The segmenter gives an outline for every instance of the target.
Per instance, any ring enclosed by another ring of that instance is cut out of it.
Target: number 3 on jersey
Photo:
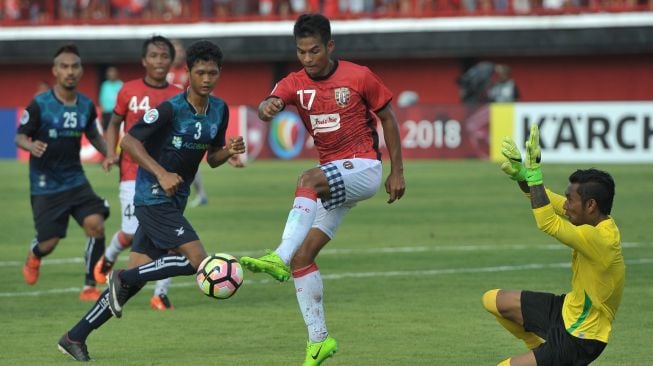
[[[202,129],[202,125],[201,122],[196,122],[195,126],[196,128],[196,132],[193,136],[195,140],[198,140],[201,136]]]
[[[132,96],[129,102],[129,109],[134,113],[139,113],[139,111],[147,112],[150,108],[149,101],[149,96],[144,96],[140,102],[139,104],[137,96]]]

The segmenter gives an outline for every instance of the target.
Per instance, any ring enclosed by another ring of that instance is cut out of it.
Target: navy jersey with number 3
[[[34,98],[21,117],[18,133],[23,134],[35,140],[39,140],[47,143],[47,149],[41,157],[30,156],[30,190],[32,195],[50,194],[65,191],[85,184],[87,180],[84,174],[80,159],[81,137],[84,132],[89,139],[96,138],[99,133],[96,123],[97,116],[95,106],[91,100],[78,92],[76,104],[72,105],[66,105],[56,97],[53,90],[48,90]]]
[[[169,202],[183,210],[190,192],[190,184],[193,180],[203,157],[210,146],[218,148],[225,146],[225,135],[228,123],[229,113],[226,103],[218,98],[210,96],[208,109],[205,115],[196,113],[194,109],[187,100],[185,91],[169,99],[156,108],[149,111],[129,130],[129,134],[143,143],[146,150],[166,171],[176,173],[181,176],[184,182],[178,187],[175,197],[167,197],[161,188],[155,176],[139,166],[137,175],[134,202],[136,206],[154,205]]]

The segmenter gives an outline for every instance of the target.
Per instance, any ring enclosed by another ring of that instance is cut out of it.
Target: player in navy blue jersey
[[[195,274],[198,267],[207,254],[194,229],[183,215],[190,191],[190,184],[206,151],[208,164],[214,168],[222,164],[235,155],[245,153],[245,145],[242,136],[231,137],[227,140],[225,135],[229,117],[228,107],[223,100],[210,95],[220,76],[223,56],[219,47],[208,41],[197,41],[187,49],[187,63],[189,72],[190,86],[186,91],[169,99],[156,108],[149,111],[131,128],[121,143],[121,147],[132,156],[139,165],[134,200],[139,225],[134,237],[127,270],[113,270],[108,277],[109,287],[86,315],[59,340],[59,349],[79,361],[90,361],[85,341],[91,331],[101,326],[113,315],[121,317],[124,304],[142,288],[146,282],[175,276]]]
[[[85,285],[80,295],[81,300],[96,301],[100,294],[93,273],[94,266],[103,253],[105,245],[104,220],[110,215],[106,201],[95,194],[84,173],[80,160],[81,138],[84,133],[94,147],[106,156],[106,145],[96,126],[96,107],[90,99],[77,91],[77,86],[83,74],[82,64],[77,47],[71,43],[62,47],[55,53],[52,71],[57,80],[54,87],[36,96],[22,115],[15,142],[18,147],[30,152],[29,165],[31,203],[37,237],[33,239],[23,271],[24,280],[31,286],[38,281],[41,258],[51,253],[62,238],[66,237],[69,218],[71,215],[83,229],[88,238],[85,257],[86,267]]]

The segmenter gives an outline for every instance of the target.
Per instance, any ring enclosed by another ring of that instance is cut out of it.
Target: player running
[[[86,276],[80,299],[86,301],[96,301],[100,294],[92,270],[104,250],[105,244],[104,221],[109,215],[108,204],[93,191],[84,173],[80,160],[81,138],[83,134],[102,155],[106,155],[106,145],[98,130],[96,108],[90,99],[77,91],[77,86],[83,74],[83,70],[78,50],[74,43],[60,47],[54,57],[52,71],[56,79],[56,86],[36,96],[22,115],[15,142],[18,147],[30,152],[29,167],[31,202],[36,232],[22,273],[27,284],[34,285],[38,280],[41,260],[43,256],[49,255],[66,235],[69,217],[73,217],[88,237],[85,256]]]
[[[319,252],[334,236],[345,214],[359,202],[372,197],[381,185],[382,173],[375,114],[380,119],[390,154],[391,170],[385,184],[390,204],[404,195],[405,187],[398,126],[390,103],[392,94],[376,75],[367,68],[350,62],[333,60],[331,56],[335,46],[331,36],[329,19],[319,14],[304,14],[299,17],[294,26],[297,56],[304,69],[291,74],[279,82],[268,97],[259,105],[259,118],[268,122],[288,104],[296,106],[305,127],[313,137],[319,154],[320,166],[304,171],[299,177],[292,208],[289,214],[280,244],[276,250],[260,258],[242,257],[241,264],[255,272],[265,272],[279,281],[287,281],[292,273],[299,305],[308,329],[308,340],[304,365],[318,365],[337,351],[337,341],[328,334],[323,309],[323,284],[315,259]]]
[[[113,164],[120,163],[120,173],[119,194],[121,205],[121,229],[114,234],[104,254],[95,267],[94,272],[96,280],[102,284],[106,282],[106,276],[112,268],[120,252],[130,246],[138,225],[138,220],[134,213],[134,199],[135,187],[138,165],[129,154],[123,151],[118,154],[116,150],[121,128],[124,123],[124,131],[129,131],[132,127],[145,113],[181,91],[178,87],[170,84],[166,81],[166,77],[175,57],[175,49],[170,40],[161,36],[154,36],[144,41],[142,49],[142,64],[145,69],[145,76],[125,83],[118,94],[115,108],[111,117],[105,136],[108,148],[108,153],[102,164],[105,171],[109,172]],[[173,307],[167,295],[170,279],[164,279],[157,282],[150,304],[153,309],[162,310],[172,309]]]
[[[123,138],[120,146],[129,153],[139,165],[134,196],[135,214],[140,222],[134,237],[127,270],[112,270],[108,277],[108,288],[84,317],[72,328],[59,339],[58,346],[61,351],[79,361],[90,361],[85,341],[90,333],[108,321],[112,315],[121,318],[124,304],[148,282],[176,276],[195,274],[200,263],[207,255],[198,235],[183,214],[190,191],[190,184],[205,154],[209,165],[214,168],[226,162],[232,155],[245,153],[245,146],[242,136],[225,138],[229,115],[225,101],[210,95],[220,77],[223,55],[218,46],[208,41],[198,41],[189,46],[187,51],[190,82],[189,88],[146,113]]]

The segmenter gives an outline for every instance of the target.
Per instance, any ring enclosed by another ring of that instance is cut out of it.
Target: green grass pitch
[[[328,330],[340,343],[339,352],[326,365],[493,365],[506,357],[526,351],[521,343],[504,330],[481,306],[481,294],[491,288],[526,289],[564,293],[570,284],[570,250],[536,229],[528,203],[516,186],[503,175],[495,163],[466,161],[406,161],[407,192],[403,199],[389,206],[382,188],[373,199],[361,203],[349,213],[335,238],[317,259],[324,281]],[[293,283],[278,284],[261,275],[247,272],[245,283],[236,296],[226,301],[213,300],[200,293],[192,277],[176,277],[169,293],[176,310],[156,313],[147,306],[153,287],[146,288],[127,305],[122,319],[112,319],[88,338],[88,348],[97,365],[297,365],[302,363],[307,334],[295,300]],[[91,306],[77,299],[83,280],[84,235],[71,219],[67,238],[61,241],[56,251],[43,262],[40,281],[32,288],[23,283],[21,267],[34,232],[29,199],[27,164],[0,160],[2,175],[0,235],[0,318],[2,326],[0,360],[3,365],[60,365],[73,362],[57,350],[56,342]],[[292,199],[298,173],[313,166],[312,161],[257,161],[241,170],[225,166],[213,171],[203,164],[201,169],[209,195],[209,206],[187,209],[187,215],[209,252],[255,255],[277,246]],[[595,365],[652,365],[653,315],[653,254],[651,185],[653,172],[650,164],[595,165],[612,173],[618,188],[612,215],[620,226],[627,265],[626,289],[610,343]],[[113,212],[106,224],[107,239],[119,228],[119,202],[117,196],[117,170],[105,175],[97,165],[84,165],[95,191],[109,200]],[[563,193],[569,173],[581,165],[543,164],[545,184],[555,191]],[[126,265],[124,252],[117,266]]]

